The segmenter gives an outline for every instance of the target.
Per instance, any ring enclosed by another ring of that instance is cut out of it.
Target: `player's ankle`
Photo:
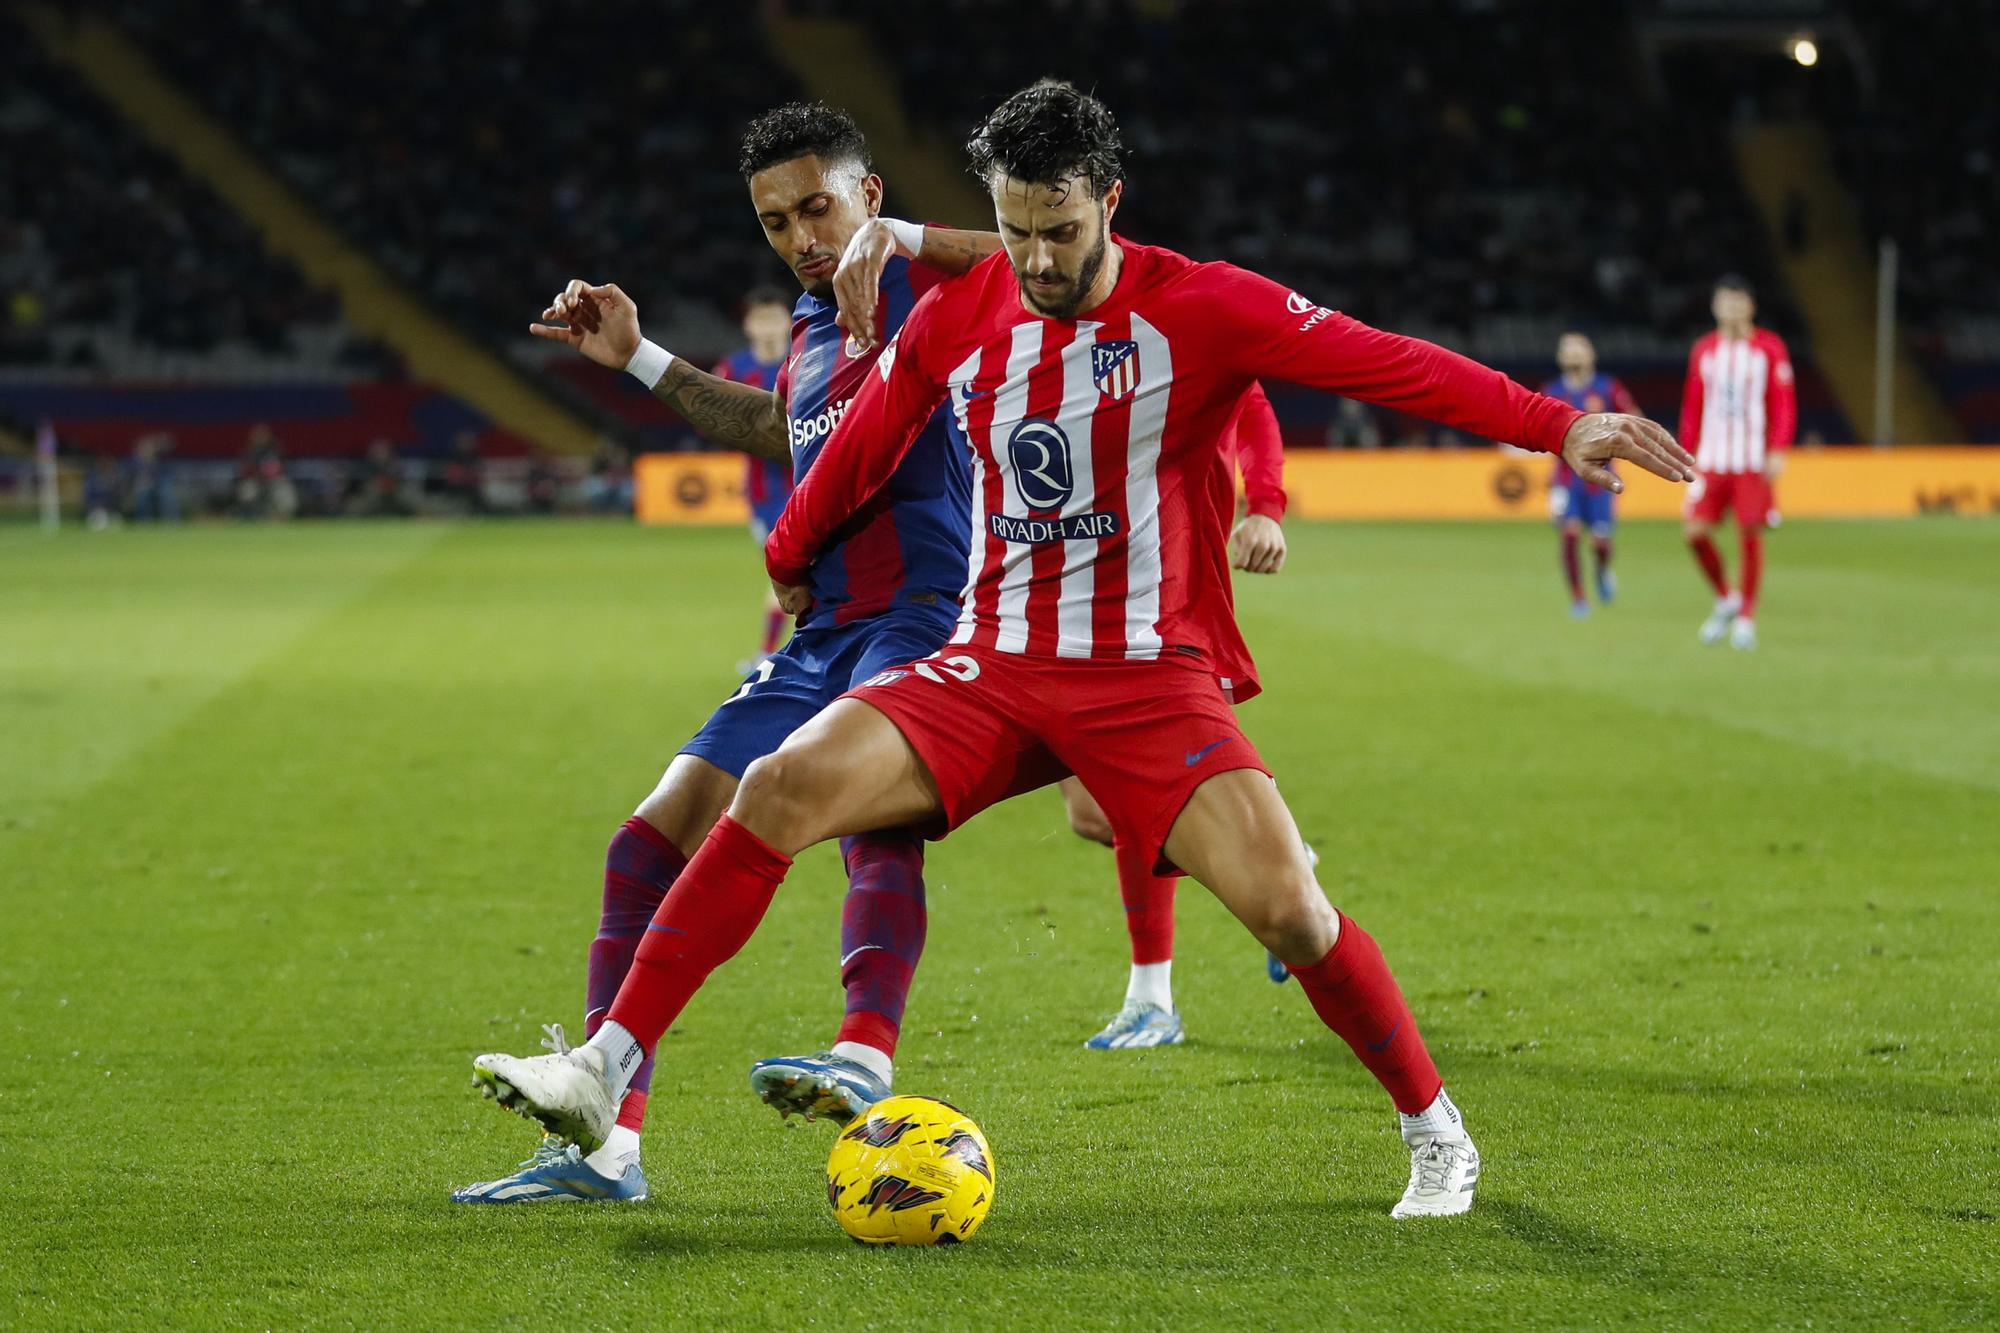
[[[886,1084],[893,1084],[893,1060],[890,1053],[876,1046],[859,1041],[841,1040],[834,1043],[830,1049],[830,1054],[837,1058],[849,1060],[860,1065]]]
[[[1126,997],[1127,1004],[1136,1001],[1168,1010],[1173,1008],[1171,985],[1171,959],[1162,962],[1132,965]]]
[[[604,1176],[619,1177],[631,1165],[639,1163],[641,1152],[641,1137],[636,1129],[622,1125],[615,1125],[607,1136],[603,1145],[584,1159],[589,1166]]]
[[[1441,1086],[1438,1094],[1424,1110],[1415,1114],[1399,1113],[1400,1128],[1405,1142],[1413,1147],[1431,1140],[1464,1141],[1469,1139],[1461,1114]]]

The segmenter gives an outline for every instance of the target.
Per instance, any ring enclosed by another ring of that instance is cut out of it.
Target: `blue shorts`
[[[943,645],[954,627],[951,620],[888,615],[844,625],[812,627],[796,631],[782,649],[762,661],[679,753],[699,757],[740,779],[751,762],[772,752],[791,734],[850,689],[882,671],[926,657]]]
[[[1613,492],[1594,486],[1574,476],[1565,483],[1551,488],[1550,497],[1551,518],[1560,525],[1573,518],[1594,532],[1608,531],[1614,523]]]

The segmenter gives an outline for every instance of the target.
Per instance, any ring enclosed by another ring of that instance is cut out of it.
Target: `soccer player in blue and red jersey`
[[[827,545],[812,581],[812,603],[784,648],[763,658],[670,763],[657,786],[613,837],[607,854],[601,924],[588,954],[586,1032],[596,1033],[664,899],[734,794],[745,770],[857,683],[941,646],[956,621],[967,567],[970,494],[966,448],[950,437],[949,413],[931,412],[919,442]],[[568,344],[599,364],[631,373],[710,439],[808,474],[852,398],[875,367],[881,349],[849,342],[840,322],[834,280],[841,255],[858,232],[876,225],[883,188],[852,118],[821,103],[777,107],[751,124],[742,141],[739,166],[767,239],[805,288],[791,320],[790,353],[770,389],[734,382],[700,370],[642,337],[636,304],[617,285],[570,282],[531,331]],[[820,1064],[860,1106],[887,1095],[904,1002],[926,930],[921,841],[910,832],[862,832],[841,842],[850,882],[841,941],[846,1010],[835,1045]],[[652,1062],[627,1068],[614,1124],[587,1155],[548,1140],[515,1174],[457,1191],[461,1203],[500,1203],[644,1198],[647,1188],[638,1153]],[[883,269],[871,320],[892,335],[924,292],[996,248],[994,236],[899,224],[898,252]],[[550,1028],[553,1048],[568,1049],[559,1027]]]
[[[712,371],[718,378],[774,392],[791,344],[791,305],[776,287],[760,287],[745,296],[741,325],[747,345],[725,357]],[[760,549],[794,488],[790,457],[779,459],[752,454],[746,456],[745,494],[751,511],[750,530]],[[757,657],[741,668],[747,673],[760,658],[770,655],[780,645],[789,617],[771,596],[767,596],[761,645]]]
[[[975,132],[970,151],[993,199],[1005,250],[922,300],[853,401],[819,468],[805,476],[767,546],[767,568],[784,606],[808,606],[817,568],[944,406],[973,458],[972,564],[962,614],[947,646],[867,679],[754,766],[659,910],[605,1021],[585,1047],[537,1057],[478,1056],[474,1074],[513,1108],[591,1150],[606,1139],[628,1081],[710,975],[749,940],[799,851],[827,838],[883,826],[919,827],[939,837],[1001,799],[1075,773],[1121,829],[1208,887],[1290,969],[1315,1012],[1388,1092],[1411,1156],[1410,1180],[1394,1217],[1455,1215],[1471,1208],[1480,1160],[1379,947],[1325,898],[1278,789],[1216,686],[1216,637],[1230,624],[1226,540],[1232,495],[1218,445],[1248,383],[1263,377],[1300,382],[1566,457],[1585,478],[1619,488],[1603,464],[1624,458],[1673,481],[1693,478],[1693,459],[1653,422],[1616,414],[1583,414],[1444,349],[1370,328],[1245,270],[1137,244],[1109,230],[1123,190],[1120,135],[1106,107],[1067,84],[1045,81],[1010,98]]]
[[[1561,558],[1571,600],[1571,615],[1582,619],[1592,609],[1584,593],[1579,549],[1581,534],[1587,528],[1591,534],[1595,558],[1596,590],[1599,603],[1609,603],[1615,595],[1615,579],[1611,570],[1615,499],[1610,491],[1580,478],[1559,455],[1550,481],[1550,512],[1561,533]],[[1598,371],[1593,343],[1584,333],[1571,331],[1560,336],[1556,354],[1559,376],[1543,386],[1542,392],[1586,413],[1614,412],[1639,416],[1638,404],[1619,381]]]

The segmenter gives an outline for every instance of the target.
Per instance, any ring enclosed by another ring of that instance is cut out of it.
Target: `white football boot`
[[[577,1145],[588,1155],[603,1146],[616,1121],[619,1100],[609,1079],[603,1052],[589,1046],[571,1049],[560,1025],[544,1025],[547,1037],[542,1044],[553,1053],[534,1057],[517,1057],[498,1053],[483,1055],[474,1060],[474,1085],[481,1094],[540,1124],[548,1134]]]
[[[1730,645],[1733,649],[1746,651],[1755,649],[1758,645],[1757,633],[1753,619],[1745,616],[1738,616],[1730,627],[1729,639]]]
[[[1713,610],[1703,622],[1698,632],[1699,641],[1704,645],[1712,646],[1721,643],[1736,620],[1741,604],[1739,594],[1732,593],[1727,597],[1718,600]]]
[[[1391,1211],[1395,1219],[1460,1215],[1471,1209],[1480,1168],[1479,1153],[1469,1139],[1429,1138],[1418,1143],[1412,1150],[1410,1182],[1401,1200]]]

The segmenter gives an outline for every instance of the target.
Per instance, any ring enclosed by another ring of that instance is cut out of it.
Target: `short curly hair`
[[[1094,96],[1058,79],[1042,79],[1001,103],[973,133],[967,144],[971,172],[989,186],[995,171],[1013,179],[1038,185],[1058,185],[1080,175],[1088,179],[1093,197],[1103,198],[1112,183],[1122,178],[1122,141],[1118,125],[1108,108]]]
[[[866,140],[854,119],[846,112],[820,101],[787,103],[761,114],[746,127],[739,146],[739,169],[745,180],[771,166],[809,155],[818,155],[825,162],[853,162],[868,171],[872,165]]]

